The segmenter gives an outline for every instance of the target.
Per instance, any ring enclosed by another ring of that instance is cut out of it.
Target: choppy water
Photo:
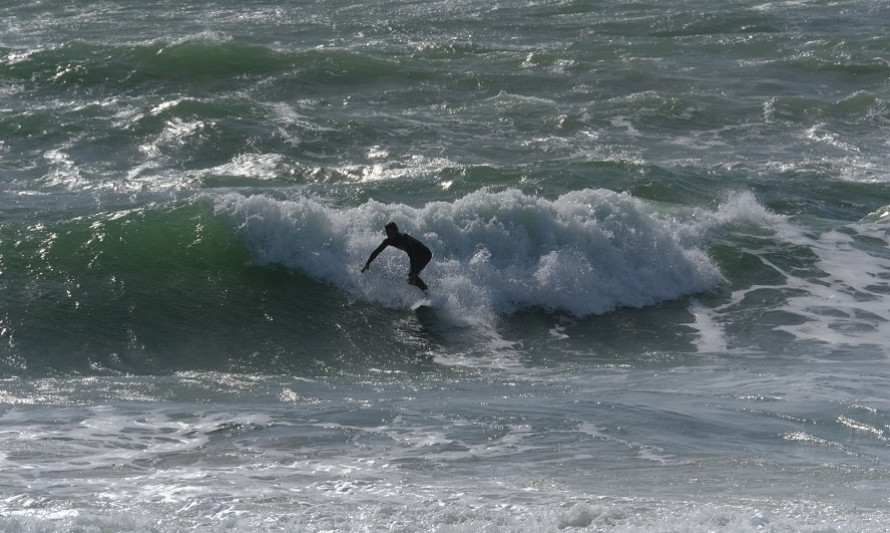
[[[875,2],[594,2],[218,2],[40,2],[0,8],[0,528],[6,531],[738,531],[878,532],[889,522],[890,201],[888,143],[890,80],[890,7]],[[359,270],[390,220],[430,246],[435,258],[425,271],[432,307],[414,308],[424,297],[405,282],[405,254],[387,249],[364,275]]]

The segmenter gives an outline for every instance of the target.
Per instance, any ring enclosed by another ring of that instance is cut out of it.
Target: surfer
[[[408,275],[408,284],[416,286],[425,292],[429,288],[418,275],[432,259],[432,252],[418,240],[405,233],[400,233],[397,226],[394,222],[390,222],[385,225],[386,237],[378,248],[373,251],[361,271],[363,273],[368,270],[372,261],[388,246],[393,246],[407,253],[410,261],[410,267]]]

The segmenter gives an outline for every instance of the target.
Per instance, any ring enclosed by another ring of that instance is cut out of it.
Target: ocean
[[[890,3],[869,1],[566,0],[436,1],[34,0],[0,5],[0,530],[7,532],[592,532],[833,533],[890,531],[890,35]],[[363,273],[359,272],[391,221],[432,249],[427,296],[406,282],[408,257],[390,247]]]

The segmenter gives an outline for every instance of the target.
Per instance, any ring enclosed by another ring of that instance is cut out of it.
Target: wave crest
[[[313,198],[280,200],[261,195],[227,194],[214,198],[217,213],[227,216],[240,228],[257,262],[264,264],[279,263],[340,287],[357,298],[395,307],[404,306],[420,297],[415,288],[403,284],[408,261],[401,252],[391,251],[380,255],[372,268],[374,275],[358,273],[369,253],[383,240],[382,225],[393,219],[402,230],[419,238],[433,250],[434,260],[423,274],[433,291],[443,299],[442,312],[460,322],[487,321],[496,313],[507,313],[531,306],[580,316],[604,313],[619,307],[642,307],[714,288],[723,278],[703,248],[702,234],[734,217],[716,212],[704,218],[700,212],[686,220],[626,194],[590,189],[569,193],[552,200],[531,196],[514,189],[500,192],[478,191],[452,202],[433,202],[421,207],[381,203],[373,200],[356,207],[338,209]]]

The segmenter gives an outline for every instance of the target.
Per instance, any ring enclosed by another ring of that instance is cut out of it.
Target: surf
[[[407,233],[423,241],[433,251],[434,259],[424,271],[432,292],[439,295],[441,313],[456,324],[490,323],[495,316],[529,308],[580,316],[603,314],[621,307],[643,307],[713,289],[722,282],[721,271],[708,255],[706,237],[713,228],[749,216],[752,210],[731,202],[708,214],[678,211],[622,193],[592,189],[579,190],[550,199],[529,195],[517,189],[494,191],[482,189],[455,200],[430,202],[420,207],[371,200],[356,206],[335,206],[318,197],[305,196],[283,199],[262,194],[208,193],[217,215],[228,219],[245,240],[255,263],[263,265],[279,264],[335,286],[353,298],[391,308],[408,308],[420,299],[420,292],[404,283],[407,262],[402,253],[381,254],[375,263],[376,277],[361,276],[359,270],[369,252],[381,242],[383,225],[392,219]]]

